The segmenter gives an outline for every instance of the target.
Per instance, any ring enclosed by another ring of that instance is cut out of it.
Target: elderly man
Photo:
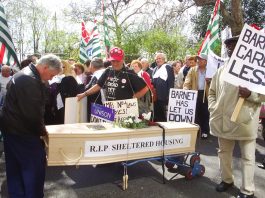
[[[45,87],[44,82],[50,80],[62,70],[61,61],[56,55],[46,55],[39,60],[36,66],[32,64],[15,74],[7,86],[7,94],[3,109],[3,115],[1,118],[2,130],[4,138],[4,148],[6,164],[7,181],[9,197],[37,197],[39,198],[44,196],[43,190],[45,177],[46,155],[44,145],[40,137],[46,135],[47,133],[44,123],[45,93]]]
[[[219,148],[218,153],[220,164],[222,182],[216,186],[216,190],[219,192],[224,192],[234,185],[234,179],[232,173],[232,159],[235,142],[238,141],[241,153],[242,185],[241,183],[240,192],[236,198],[253,198],[255,189],[254,184],[255,156],[255,150],[258,127],[259,116],[261,103],[265,101],[265,96],[251,91],[246,88],[241,87],[237,87],[223,80],[224,70],[227,64],[223,65],[225,66],[219,68],[212,80],[209,91],[209,98],[210,126],[211,134],[218,137]],[[245,100],[235,123],[231,121],[231,117],[237,103],[239,96],[244,98]],[[228,56],[231,57],[239,37],[233,37],[226,40],[225,43],[228,50]]]
[[[147,72],[152,79],[152,76],[153,70],[154,69],[150,68],[150,65],[148,59],[144,58],[142,58],[141,61],[143,71]]]
[[[184,82],[189,70],[190,70],[191,66],[190,63],[193,62],[188,59],[193,59],[191,55],[187,55],[185,58],[185,64],[180,68],[177,78],[175,79],[178,83],[178,86],[181,90],[183,87]]]
[[[92,77],[89,83],[86,85],[85,90],[87,90],[94,86],[97,82],[100,77],[101,77],[105,70],[104,64],[102,59],[96,57],[92,59],[90,63],[90,70],[92,74]],[[103,104],[101,103],[104,101],[105,101],[103,90],[101,90],[101,91],[94,94],[89,97],[87,101],[87,106],[88,112],[87,110],[88,121],[90,121],[91,116],[90,111],[91,113],[91,103]]]
[[[105,89],[105,97],[107,101],[118,100],[128,99],[135,98],[140,98],[145,95],[145,93],[149,90],[144,81],[139,77],[132,70],[128,70],[124,65],[124,54],[123,50],[117,47],[115,47],[110,50],[110,56],[109,61],[111,61],[111,66],[106,69],[103,73],[99,79],[96,84],[86,91],[82,93],[77,95],[79,101],[80,100],[85,97],[99,92],[101,88]]]
[[[203,54],[201,54],[197,56],[198,65],[190,69],[185,79],[184,86],[183,84],[183,89],[190,90],[197,90],[198,92],[196,107],[195,122],[197,124],[200,126],[201,136],[201,138],[205,139],[208,137],[209,131],[209,119],[208,102],[207,100],[209,87],[209,83],[206,83],[205,77],[206,75],[207,55]]]
[[[166,64],[166,55],[163,53],[157,53],[155,57],[156,62],[156,66],[153,72],[153,84],[156,91],[157,97],[157,99],[154,104],[154,119],[155,121],[159,121],[161,122],[166,121],[166,107],[168,103],[169,96],[169,92],[170,88],[174,88],[174,84],[175,78],[173,69],[170,65]]]

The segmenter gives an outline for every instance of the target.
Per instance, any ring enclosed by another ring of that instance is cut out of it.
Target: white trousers
[[[255,154],[256,140],[231,140],[220,138],[218,138],[219,145],[219,149],[218,153],[222,180],[223,181],[227,183],[231,183],[234,181],[233,177],[232,168],[232,164],[233,152],[235,144],[236,141],[240,142],[239,143],[241,154],[241,162],[242,180],[242,184],[240,188],[240,191],[245,194],[250,195],[254,193],[255,189],[254,182],[255,160]]]

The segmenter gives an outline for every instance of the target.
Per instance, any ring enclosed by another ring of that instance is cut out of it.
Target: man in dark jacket
[[[159,121],[161,122],[166,121],[166,106],[168,105],[169,93],[170,88],[174,88],[174,84],[175,78],[173,69],[170,65],[166,64],[166,55],[163,53],[157,53],[155,57],[156,63],[157,65],[154,70],[153,73],[152,77],[157,96],[157,100],[154,104],[154,119],[155,121]]]
[[[43,191],[45,177],[46,155],[44,146],[41,137],[46,135],[47,133],[44,123],[45,89],[44,82],[50,80],[62,70],[61,61],[56,55],[46,55],[40,59],[36,66],[32,64],[15,74],[7,86],[7,94],[3,109],[3,113],[1,121],[4,138],[4,147],[6,166],[8,192],[10,197],[37,197],[39,198],[44,196]]]

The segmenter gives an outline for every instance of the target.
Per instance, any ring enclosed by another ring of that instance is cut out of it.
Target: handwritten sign
[[[85,141],[85,150],[84,157],[103,157],[115,155],[122,155],[143,152],[148,152],[161,151],[164,149],[186,148],[192,146],[190,145],[191,139],[191,134],[182,134],[180,135],[165,136],[165,146],[163,149],[163,143],[162,136],[151,137],[133,138],[129,139],[131,140],[125,139],[112,140],[92,141]]]
[[[241,33],[238,41],[232,56],[229,61],[228,65],[225,69],[224,80],[236,86],[241,86],[246,87],[250,90],[261,94],[265,94],[265,32],[257,30],[246,24],[245,25]]]
[[[112,101],[108,101],[104,102],[104,106],[115,110],[115,116],[114,121],[117,122],[123,120],[129,116],[134,116],[138,117],[139,115],[138,103],[136,98],[134,99],[120,100]]]
[[[169,97],[168,110],[167,117],[167,121],[180,122],[185,122],[194,123],[195,118],[195,114],[197,97],[197,91],[190,90],[174,89],[170,89]]]
[[[91,103],[91,117],[90,121],[93,122],[113,122],[114,120],[115,113],[114,109],[109,108],[99,104],[93,103]]]

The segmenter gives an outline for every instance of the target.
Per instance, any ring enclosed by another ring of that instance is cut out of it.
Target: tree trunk
[[[244,25],[243,12],[242,7],[241,0],[231,0],[231,13],[229,13],[222,2],[221,3],[221,7],[220,7],[223,18],[223,22],[231,27],[232,34],[233,36],[238,35],[240,34],[242,29]],[[212,4],[213,5],[215,4],[215,0],[194,0],[196,6],[203,6]]]

